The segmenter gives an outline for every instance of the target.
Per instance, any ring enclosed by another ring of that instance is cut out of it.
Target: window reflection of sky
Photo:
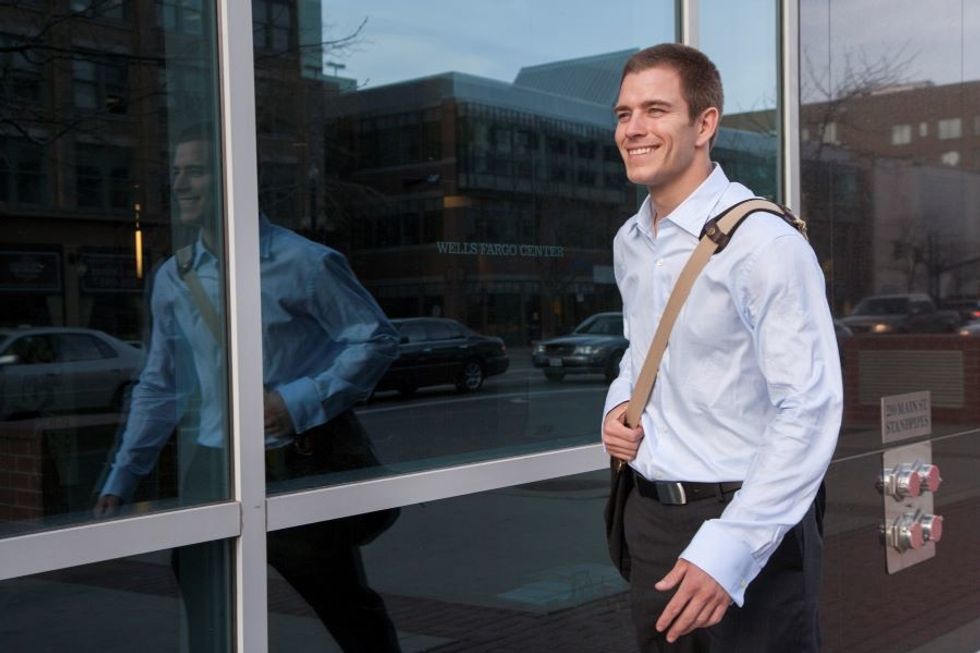
[[[358,83],[370,87],[451,71],[456,71],[508,82],[513,81],[521,67],[639,47],[674,39],[673,1],[617,0],[601,3],[571,0],[509,0],[491,3],[420,0],[409,5],[382,0],[325,0],[323,4],[324,40],[335,39],[352,33],[366,16],[368,21],[354,46],[343,52],[327,52],[326,59],[346,65],[339,75],[357,79]]]
[[[804,0],[801,4],[801,83],[804,102],[826,100],[825,89],[834,90],[840,86],[848,64],[856,71],[890,61],[901,68],[895,72],[901,82],[931,82],[937,85],[960,83],[980,79],[980,5],[972,0],[936,0],[925,3],[918,0],[854,0],[847,2],[832,2],[828,0]]]

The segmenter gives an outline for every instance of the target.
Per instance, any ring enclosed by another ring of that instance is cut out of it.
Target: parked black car
[[[955,333],[963,320],[957,310],[938,310],[931,297],[923,293],[879,295],[862,298],[849,316],[841,320],[855,335],[874,334],[932,333]]]
[[[479,389],[487,377],[504,373],[510,364],[503,339],[478,334],[455,320],[439,318],[410,318],[391,320],[400,334],[399,356],[392,364],[375,389],[376,391],[397,390],[404,396],[410,396],[420,387],[453,384],[462,392],[470,392]]]
[[[532,360],[534,366],[543,369],[546,378],[553,381],[561,381],[566,374],[593,373],[602,373],[609,383],[617,377],[621,358],[629,343],[623,336],[623,321],[621,312],[609,312],[592,315],[585,320],[569,335],[540,341],[533,349]]]

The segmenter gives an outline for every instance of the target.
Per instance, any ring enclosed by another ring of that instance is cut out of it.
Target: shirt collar
[[[719,165],[713,163],[713,169],[711,173],[692,194],[687,197],[681,204],[664,219],[669,220],[694,236],[699,237],[706,221],[712,217],[715,207],[730,184],[729,180]]]
[[[260,250],[260,258],[264,260],[272,258],[272,242],[274,237],[275,231],[271,222],[265,214],[260,213],[259,218],[259,232],[260,240],[259,244]]]
[[[264,214],[260,214],[259,219],[259,246],[261,259],[272,259],[272,242],[274,238],[275,232],[274,226],[271,222]],[[200,232],[194,244],[194,256],[191,266],[194,270],[200,268],[207,259],[216,260],[216,258],[208,249],[204,244],[202,236]]]
[[[713,169],[709,176],[679,205],[663,219],[677,225],[697,238],[700,234],[705,222],[713,216],[717,205],[722,196],[731,183],[719,164],[713,164]],[[644,200],[630,227],[634,231],[638,229],[652,236],[652,202],[649,194]]]

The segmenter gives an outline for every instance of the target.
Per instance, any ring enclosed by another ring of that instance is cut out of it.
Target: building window
[[[70,5],[71,12],[82,14],[88,18],[107,18],[117,20],[125,20],[127,13],[127,4],[126,0],[71,0]]]
[[[942,119],[937,122],[937,133],[939,139],[954,139],[962,137],[962,118],[952,118],[950,119]]]
[[[901,124],[892,126],[891,141],[892,145],[903,145],[911,142],[912,132],[912,126],[909,124]]]
[[[823,142],[829,144],[839,144],[838,135],[837,122],[832,121],[825,124],[823,135]]]
[[[15,47],[24,44],[22,40],[11,36],[0,34],[0,102],[9,103],[17,101],[36,102],[40,101],[42,92],[41,75],[41,67],[28,58],[24,52],[14,50]]]
[[[284,0],[253,0],[253,35],[255,48],[280,52],[285,52],[290,49],[292,38],[294,3]]]
[[[39,205],[46,197],[46,178],[42,146],[18,139],[0,138],[0,202],[16,204]]]
[[[929,126],[927,122],[924,121],[919,123],[919,137],[927,137],[929,133]]]
[[[105,111],[109,113],[122,114],[127,113],[128,79],[128,66],[124,60],[97,61],[92,59],[77,58],[73,63],[73,95],[75,108],[83,112],[94,112]]]
[[[805,142],[810,140],[810,133],[809,128],[803,128],[801,131],[801,140]]]
[[[973,122],[973,127],[974,135],[980,135],[980,115],[975,115]]]
[[[82,208],[121,211],[128,210],[131,203],[129,173],[130,168],[129,151],[125,148],[79,144],[76,149],[75,184],[76,206]]]
[[[961,158],[960,153],[954,150],[943,153],[940,158],[941,162],[945,165],[952,166],[958,166],[960,162]]]
[[[203,22],[201,6],[201,0],[157,0],[160,13],[160,22],[166,31],[200,36],[203,32]]]

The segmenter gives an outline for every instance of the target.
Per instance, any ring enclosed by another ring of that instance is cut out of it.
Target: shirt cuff
[[[313,380],[307,377],[302,377],[286,384],[281,385],[274,388],[281,396],[286,406],[296,433],[301,433],[326,422],[326,415],[317,386]]]
[[[739,607],[743,606],[745,592],[749,584],[761,571],[761,567],[756,561],[750,548],[743,542],[733,538],[720,527],[714,519],[703,524],[690,543],[679,557],[695,565],[707,573],[726,590],[732,599]]]
[[[100,494],[117,496],[127,503],[131,502],[137,486],[142,477],[129,471],[119,467],[113,466],[104,484]]]
[[[630,380],[619,377],[613,381],[608,390],[604,409],[602,414],[603,420],[608,413],[614,408],[620,404],[629,401],[632,391]]]

